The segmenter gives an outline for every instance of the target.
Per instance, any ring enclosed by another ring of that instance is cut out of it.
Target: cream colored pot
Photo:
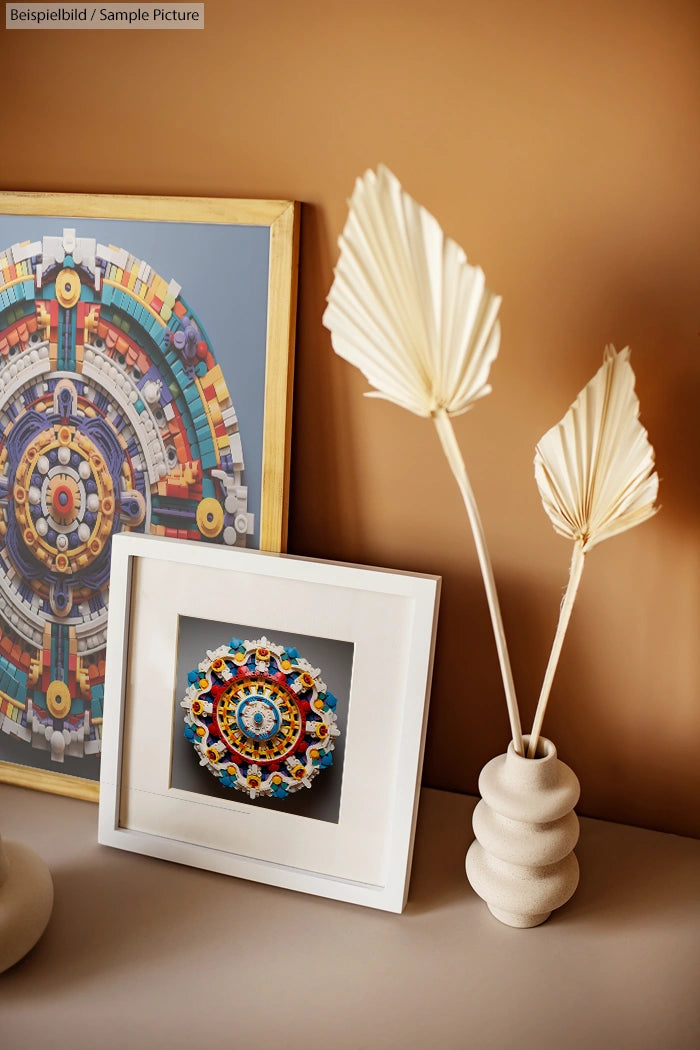
[[[481,800],[474,811],[473,826],[476,839],[467,853],[466,868],[468,878],[476,893],[484,899],[493,915],[507,925],[523,928],[539,925],[572,896],[578,884],[579,868],[573,851],[579,836],[579,825],[574,809],[580,795],[580,785],[573,771],[557,758],[556,748],[548,739],[540,738],[537,757],[528,759],[518,755],[510,744],[507,753],[491,760],[483,769],[479,781]],[[527,751],[528,736],[524,740]]]

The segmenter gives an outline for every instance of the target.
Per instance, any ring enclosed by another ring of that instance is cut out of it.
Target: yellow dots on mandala
[[[69,560],[66,555],[61,553],[56,555],[55,562],[55,566],[56,570],[60,572],[64,572],[68,571],[69,567]]]
[[[207,689],[209,685],[208,680],[204,677],[199,680],[198,685],[199,689]]]
[[[280,662],[280,666],[283,671],[289,671],[291,668],[291,661],[285,659]]]
[[[15,503],[22,504],[26,501],[27,496],[26,491],[23,487],[19,485],[14,485],[13,495]]]
[[[317,698],[312,705],[316,710],[322,710],[324,706],[324,701],[319,698]]]
[[[65,446],[70,444],[71,438],[71,433],[70,429],[66,426],[62,426],[58,429],[57,436],[59,444]]]
[[[197,727],[196,731],[196,735],[200,737],[200,738],[204,736],[206,732],[204,728],[200,726],[201,727]]]
[[[274,774],[271,779],[272,783],[276,786],[279,786],[282,782],[282,777],[278,775],[280,774]]]
[[[245,652],[241,653],[242,652],[236,652],[233,658],[236,663],[240,664],[245,662],[246,656]]]
[[[238,768],[234,765],[229,765],[226,771],[229,777],[236,777],[238,773]]]
[[[312,760],[315,760],[320,758],[320,752],[316,749],[314,748],[309,751],[309,755]]]

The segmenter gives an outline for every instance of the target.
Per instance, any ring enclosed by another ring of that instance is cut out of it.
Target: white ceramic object
[[[18,842],[3,842],[0,838],[0,973],[19,961],[37,942],[46,928],[52,910],[54,895],[52,879],[48,867],[35,851]]]
[[[467,876],[475,892],[484,899],[493,915],[508,926],[527,928],[541,924],[573,895],[579,880],[578,862],[573,852],[580,831],[574,809],[580,794],[579,782],[572,770],[557,758],[556,748],[548,739],[540,738],[536,758],[528,759],[516,753],[511,742],[506,754],[494,758],[483,768],[479,781],[481,800],[474,811],[473,826],[476,837],[467,854],[466,863]],[[524,736],[525,749],[529,739]]]

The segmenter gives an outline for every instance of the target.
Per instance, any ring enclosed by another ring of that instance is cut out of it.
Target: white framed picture
[[[99,818],[100,843],[248,879],[395,912],[402,912],[407,896],[423,754],[440,586],[440,577],[399,572],[123,533],[113,538],[110,609]]]

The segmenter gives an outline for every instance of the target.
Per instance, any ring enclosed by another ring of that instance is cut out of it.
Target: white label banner
[[[175,30],[204,28],[204,3],[173,3],[169,4],[109,3],[66,4],[60,3],[6,3],[6,29],[83,29],[104,30],[108,29]]]

